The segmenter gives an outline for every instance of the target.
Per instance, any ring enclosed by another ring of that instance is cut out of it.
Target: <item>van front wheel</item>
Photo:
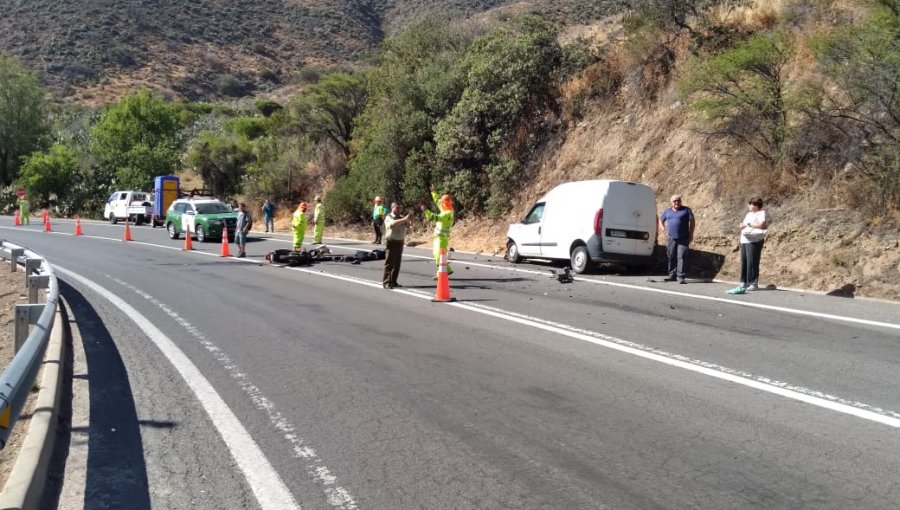
[[[506,257],[509,262],[514,263],[519,263],[522,259],[518,251],[518,246],[514,241],[510,240],[507,245],[507,250]]]
[[[570,259],[572,270],[577,274],[581,274],[587,271],[592,263],[588,252],[586,246],[578,246],[573,249]]]

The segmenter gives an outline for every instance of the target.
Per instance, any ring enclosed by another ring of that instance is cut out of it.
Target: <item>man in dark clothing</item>
[[[664,230],[668,236],[667,245],[668,267],[668,275],[665,281],[673,281],[678,280],[680,284],[685,284],[685,262],[690,243],[693,238],[695,226],[694,216],[690,208],[682,205],[682,195],[672,195],[671,200],[671,207],[665,209],[660,215],[659,220],[660,230]]]
[[[387,289],[392,289],[398,287],[402,287],[397,282],[402,259],[402,255],[405,239],[405,232],[407,225],[410,220],[410,215],[400,216],[402,209],[400,205],[395,202],[391,204],[391,211],[385,218],[384,223],[386,231],[385,233],[386,245],[386,255],[383,274],[383,287]]]

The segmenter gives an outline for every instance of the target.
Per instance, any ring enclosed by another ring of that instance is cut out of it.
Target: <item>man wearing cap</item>
[[[402,212],[402,207],[395,202],[391,206],[391,211],[385,218],[386,255],[383,273],[383,287],[387,289],[393,289],[401,286],[397,281],[402,260],[402,253],[404,248],[405,234],[407,226],[410,220],[410,215],[401,216]]]
[[[433,252],[436,266],[440,266],[440,255],[442,250],[449,261],[449,243],[450,231],[454,221],[454,211],[452,199],[448,193],[440,197],[435,188],[431,187],[431,195],[435,206],[440,210],[437,214],[430,209],[426,208],[424,204],[420,206],[427,219],[436,222],[433,237]],[[454,273],[448,262],[447,267],[448,275]]]
[[[323,235],[325,219],[324,214],[324,208],[321,197],[320,195],[316,195],[314,199],[315,203],[313,220],[314,222],[314,244],[321,244]]]
[[[293,231],[293,251],[300,251],[302,248],[302,244],[304,239],[307,226],[307,221],[306,212],[308,207],[306,202],[301,202],[298,206],[292,218],[291,224]]]
[[[387,207],[383,205],[382,200],[380,196],[376,196],[374,200],[374,204],[372,216],[373,220],[373,226],[375,234],[374,244],[381,244],[382,240],[382,228],[387,211]]]

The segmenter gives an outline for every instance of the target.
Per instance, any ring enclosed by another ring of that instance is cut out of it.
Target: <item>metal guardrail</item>
[[[0,449],[5,447],[10,434],[18,419],[36,378],[41,365],[54,323],[58,305],[59,291],[57,279],[51,265],[39,255],[19,246],[0,240],[0,256],[9,262],[10,272],[17,272],[19,264],[25,268],[25,285],[28,291],[29,304],[17,305],[15,315],[15,342],[16,352],[11,362],[0,374]],[[47,301],[43,304],[36,304],[39,288],[48,288]],[[29,325],[35,326],[29,332]],[[0,270],[4,269],[0,263]]]

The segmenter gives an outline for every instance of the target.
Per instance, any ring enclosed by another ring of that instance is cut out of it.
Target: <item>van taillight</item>
[[[595,233],[598,237],[602,235],[603,208],[600,208],[595,215],[594,226]]]

